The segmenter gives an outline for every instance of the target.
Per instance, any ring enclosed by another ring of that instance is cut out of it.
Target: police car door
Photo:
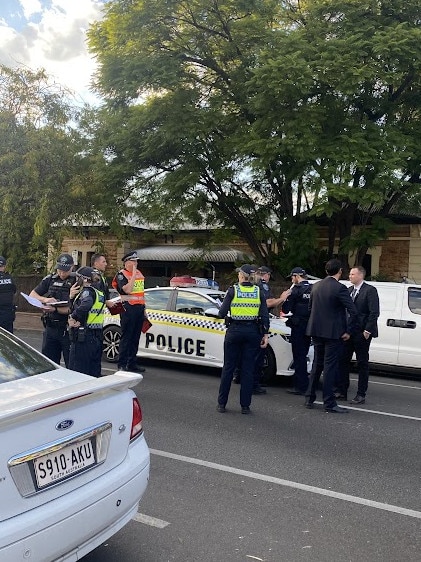
[[[403,288],[403,293],[402,312],[399,324],[400,337],[398,359],[398,365],[402,367],[421,368],[421,348],[420,344],[421,340],[421,286],[401,285]]]
[[[225,326],[223,320],[213,318],[205,315],[206,310],[216,305],[203,294],[179,288],[177,292],[171,321],[168,327],[168,352],[174,354],[174,359],[199,364],[222,366],[223,360],[223,343],[225,332]]]
[[[152,324],[151,328],[144,334],[140,335],[139,350],[141,356],[146,356],[158,358],[166,357],[167,353],[168,327],[168,311],[174,290],[170,288],[155,288],[145,290],[146,309],[148,318]]]

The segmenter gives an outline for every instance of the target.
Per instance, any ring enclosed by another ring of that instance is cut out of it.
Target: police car
[[[210,286],[205,286],[204,280],[196,279],[194,283],[171,283],[175,286],[150,288],[145,290],[146,306],[148,317],[153,326],[140,338],[138,355],[155,359],[216,367],[223,367],[223,345],[226,327],[223,319],[216,318],[218,310],[226,293]],[[290,330],[285,324],[285,320],[272,316],[270,322],[269,344],[266,356],[265,377],[268,381],[276,375],[290,376],[294,374],[291,349],[289,341]],[[109,313],[105,315],[104,328],[104,345],[103,352],[105,359],[111,362],[117,362],[121,331],[118,315],[113,316]]]

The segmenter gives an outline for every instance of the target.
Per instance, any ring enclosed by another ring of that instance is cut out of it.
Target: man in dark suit
[[[338,400],[346,400],[349,386],[349,377],[351,360],[354,352],[356,356],[358,372],[358,386],[357,393],[350,404],[364,404],[368,386],[369,370],[369,349],[372,338],[378,337],[377,320],[379,316],[379,299],[377,290],[375,287],[364,282],[366,271],[362,266],[358,266],[351,269],[349,276],[352,285],[348,289],[350,295],[357,309],[360,326],[360,330],[354,334],[345,342],[343,354],[340,363],[339,375],[335,395]]]
[[[313,403],[316,398],[316,387],[323,371],[323,398],[325,411],[332,413],[347,413],[348,409],[338,406],[334,394],[334,385],[338,376],[339,359],[342,354],[343,342],[349,339],[351,334],[358,330],[358,312],[345,285],[339,282],[342,272],[341,262],[336,259],[330,259],[326,264],[325,268],[328,276],[319,282],[314,284],[309,301],[310,316],[308,322],[306,334],[313,337],[315,355],[308,388],[306,392],[306,400],[305,404],[307,408],[313,408]],[[349,317],[347,322],[347,312]]]

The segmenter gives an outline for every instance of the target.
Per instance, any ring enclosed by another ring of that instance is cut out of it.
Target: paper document
[[[52,303],[42,303],[37,299],[26,294],[22,292],[20,294],[24,297],[27,302],[36,307],[44,309],[45,307],[49,307],[64,306],[68,305],[68,301],[59,301]]]

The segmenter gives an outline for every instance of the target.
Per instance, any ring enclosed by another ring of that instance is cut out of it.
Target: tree
[[[295,263],[309,264],[316,254],[314,217],[324,214],[331,218],[329,255],[333,250],[334,235],[339,232],[341,259],[346,260],[348,249],[359,248],[358,262],[377,236],[385,235],[386,221],[375,220],[369,234],[364,228],[355,234],[352,225],[372,223],[375,216],[385,217],[401,198],[411,193],[420,182],[420,161],[417,146],[420,130],[420,76],[421,54],[419,1],[317,0],[280,2],[273,0],[171,0],[120,0],[107,5],[104,19],[93,26],[89,34],[90,47],[101,65],[95,84],[109,102],[101,134],[103,158],[98,160],[101,181],[112,190],[117,184],[124,203],[144,217],[169,225],[204,221],[238,232],[248,243],[258,259],[286,268]]]
[[[55,240],[59,248],[61,226],[83,203],[83,198],[77,189],[78,177],[86,172],[86,163],[83,156],[81,137],[70,121],[76,118],[76,114],[69,104],[66,91],[51,82],[43,70],[35,72],[27,69],[12,69],[0,65],[0,205],[2,217],[0,224],[0,251],[7,256],[10,265],[15,272],[33,272],[33,262],[39,261],[39,256],[45,255],[48,243]]]

